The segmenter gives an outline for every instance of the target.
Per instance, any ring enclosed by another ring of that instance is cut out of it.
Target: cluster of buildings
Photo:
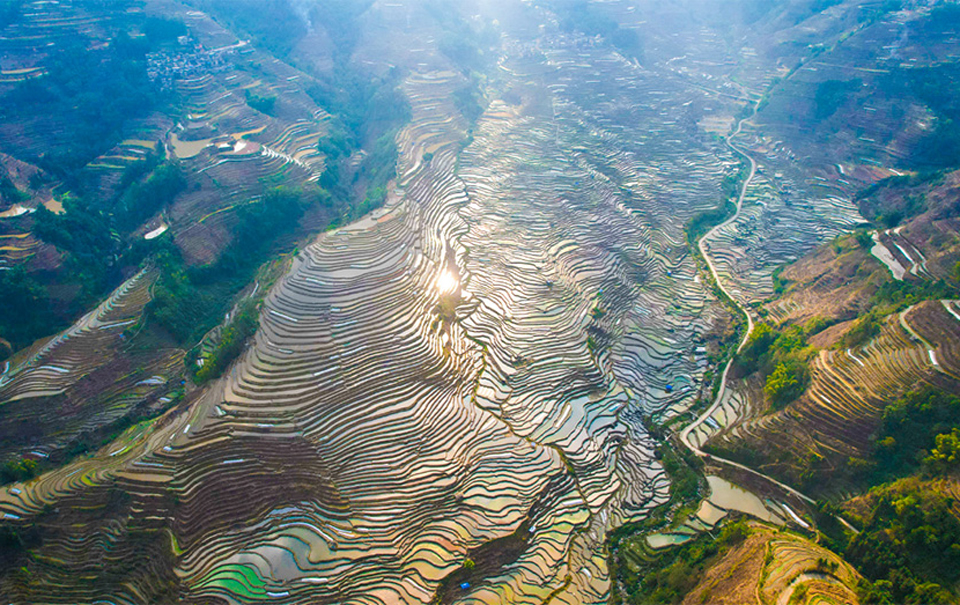
[[[147,72],[151,81],[159,82],[163,88],[172,87],[174,80],[194,78],[205,74],[221,72],[228,68],[225,57],[228,51],[216,50],[207,50],[197,45],[192,51],[178,52],[162,52],[150,53],[147,57],[148,63]]]

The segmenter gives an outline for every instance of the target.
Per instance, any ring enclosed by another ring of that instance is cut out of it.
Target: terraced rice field
[[[677,200],[652,194],[695,166],[681,149],[654,168],[616,147],[634,133],[583,132],[602,127],[604,106],[583,109],[562,91],[594,68],[632,70],[613,55],[579,56],[558,49],[546,64],[515,64],[512,76],[527,84],[532,68],[550,75],[557,106],[541,113],[501,105],[480,121],[470,150],[457,157],[465,129],[449,98],[460,77],[448,72],[412,76],[405,88],[414,110],[413,125],[401,134],[401,177],[387,207],[355,224],[324,235],[303,252],[266,301],[255,345],[228,377],[179,415],[168,416],[154,432],[136,434],[103,465],[84,463],[5,493],[5,513],[21,520],[73,492],[120,484],[147,502],[178,494],[176,508],[134,505],[127,526],[169,522],[179,551],[176,574],[192,596],[290,601],[428,602],[441,579],[459,568],[470,550],[527,524],[531,534],[523,551],[465,596],[489,602],[540,602],[554,592],[561,603],[603,602],[609,589],[602,543],[607,530],[666,500],[667,484],[638,415],[690,400],[706,364],[687,353],[716,312],[696,284],[694,267],[681,242],[684,217],[704,207],[730,165],[702,150],[702,183],[674,191],[689,206],[667,216]],[[137,587],[115,589],[77,580],[64,593],[135,600]],[[59,568],[82,567],[81,555],[49,546]],[[587,142],[573,154],[561,151],[575,140]],[[671,105],[650,108],[656,118]]]
[[[0,235],[0,267],[14,267],[24,262],[36,253],[40,248],[42,244],[31,232],[21,232],[13,231],[11,233]]]
[[[862,346],[849,349],[821,351],[812,364],[812,384],[798,401],[781,412],[763,416],[762,394],[745,384],[730,390],[728,399],[716,412],[712,420],[700,425],[693,440],[701,445],[708,440],[724,448],[750,447],[779,453],[772,464],[789,464],[790,458],[803,459],[814,452],[838,465],[851,457],[861,457],[869,450],[870,436],[879,421],[884,406],[904,392],[926,383],[954,393],[960,386],[960,359],[956,353],[960,344],[960,320],[955,301],[926,301],[889,318],[878,335]]]
[[[47,61],[59,48],[85,40],[93,47],[106,43],[115,31],[134,31],[142,13],[142,6],[127,11],[118,11],[102,5],[86,3],[40,1],[23,3],[19,16],[4,26],[0,41],[0,54],[4,61],[4,69],[0,70],[0,93],[6,93],[25,80],[43,78],[47,73]],[[127,129],[137,134],[83,168],[84,176],[106,191],[119,182],[124,168],[140,161],[169,127],[164,116],[156,116],[127,125]],[[5,120],[0,126],[0,132],[6,149],[22,157],[37,157],[49,151],[49,147],[71,138],[73,125],[54,115],[48,115],[42,120],[33,120],[27,125],[17,120]]]
[[[134,32],[144,13],[182,20],[210,63],[210,67],[172,80],[168,85],[173,88],[184,113],[160,111],[123,124],[123,140],[82,168],[83,178],[106,198],[118,193],[126,169],[144,161],[156,149],[171,159],[178,159],[194,186],[165,211],[165,219],[187,259],[198,264],[213,262],[230,241],[229,230],[235,208],[260,196],[265,188],[280,186],[304,187],[316,182],[326,165],[316,145],[325,132],[328,115],[305,93],[306,75],[240,39],[207,15],[176,2],[153,0],[125,11],[104,6],[70,2],[32,2],[0,38],[0,49],[6,65],[24,65],[15,72],[27,74],[41,67],[60,40],[88,39],[92,46],[105,43],[116,30]],[[8,149],[31,156],[43,155],[45,148],[70,135],[70,125],[51,119],[31,124],[29,128],[11,122],[0,124],[0,135]],[[0,239],[0,266],[20,264],[37,252],[33,247]],[[262,113],[247,105],[246,94],[279,98],[274,116]],[[177,53],[191,54],[188,48],[172,47],[164,51],[170,63],[185,62]],[[19,206],[0,213],[0,220],[20,212]],[[13,88],[0,78],[0,94]]]
[[[182,351],[170,348],[145,351],[129,351],[129,342],[135,340],[144,307],[151,299],[150,289],[156,277],[145,269],[121,285],[113,295],[67,330],[45,342],[23,351],[0,367],[0,438],[0,455],[29,455],[42,459],[80,434],[100,428],[118,419],[140,403],[161,398],[180,385],[170,385],[170,377],[176,374],[183,355]]]
[[[864,221],[850,199],[851,191],[826,185],[803,170],[781,151],[765,148],[765,142],[747,129],[737,142],[746,147],[758,162],[758,172],[746,192],[743,211],[738,219],[726,226],[706,242],[717,265],[720,276],[734,298],[744,304],[761,302],[773,294],[772,273],[776,267],[794,260],[818,243],[854,227]]]
[[[682,232],[687,221],[720,202],[722,180],[738,171],[738,159],[721,140],[691,135],[685,109],[693,102],[727,108],[713,92],[675,75],[647,69],[582,37],[553,35],[534,44],[506,39],[495,85],[516,92],[518,104],[495,100],[470,133],[451,98],[464,79],[456,72],[425,69],[411,74],[402,87],[412,106],[412,123],[399,134],[399,174],[385,207],[346,227],[322,234],[299,254],[263,303],[256,339],[227,375],[154,422],[135,426],[96,456],[0,491],[0,515],[15,527],[37,522],[49,531],[26,567],[27,581],[13,573],[0,579],[0,592],[23,601],[142,603],[173,592],[192,602],[351,603],[424,603],[432,600],[445,580],[496,538],[522,542],[457,596],[464,603],[606,603],[610,586],[603,543],[608,530],[643,517],[668,498],[669,485],[641,419],[648,414],[667,418],[692,405],[704,387],[704,334],[726,315],[701,282]],[[325,117],[302,95],[290,67],[287,87],[270,90],[308,117],[292,123],[268,119],[247,107],[237,89],[261,85],[249,74],[225,73],[177,82],[191,112],[176,134],[217,126],[220,135],[183,153],[184,163],[231,193],[211,201],[210,189],[182,197],[165,218],[193,259],[211,258],[220,245],[215,223],[250,193],[239,182],[310,182],[324,167],[314,151]],[[749,302],[769,288],[771,262],[788,258],[857,220],[839,193],[812,195],[808,203],[831,217],[805,206],[786,211],[779,188],[794,175],[764,177],[748,192],[749,210],[708,244],[740,302]],[[96,332],[82,324],[11,373],[3,388],[60,392],[67,361],[52,362],[109,329],[99,318]],[[189,25],[226,47],[237,41],[200,13],[188,12]],[[118,296],[150,297],[143,274]],[[775,212],[805,225],[799,236],[776,221]],[[705,510],[701,524],[711,526],[718,511]],[[54,506],[61,523],[42,525]]]
[[[734,547],[709,569],[697,585],[683,601],[684,605],[707,602],[733,605],[771,603],[784,605],[788,603],[849,605],[858,602],[854,589],[860,576],[836,555],[804,538],[789,532],[776,532],[767,525],[751,522],[749,526],[751,534],[744,542]]]
[[[177,237],[178,246],[192,262],[205,263],[215,260],[224,247],[230,244],[229,227],[235,209],[258,197],[266,186],[306,187],[317,181],[325,168],[325,159],[316,146],[326,132],[329,115],[304,93],[304,74],[240,40],[204,13],[181,9],[180,16],[210,55],[219,57],[222,65],[205,73],[174,80],[176,91],[186,109],[185,115],[164,134],[169,155],[177,158],[201,182],[202,188],[180,196],[167,213],[167,221]],[[247,93],[278,98],[276,115],[263,114],[246,104]]]

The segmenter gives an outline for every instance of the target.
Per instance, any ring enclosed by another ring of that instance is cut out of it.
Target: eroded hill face
[[[398,147],[396,178],[383,188],[383,207],[308,240],[261,302],[257,334],[225,376],[191,392],[175,410],[132,427],[96,454],[0,492],[5,527],[15,532],[0,592],[24,601],[405,603],[458,600],[491,603],[601,603],[611,595],[605,535],[668,501],[671,488],[643,419],[672,417],[709,394],[708,357],[729,315],[705,286],[686,240],[685,225],[728,197],[742,158],[715,135],[730,135],[738,112],[802,54],[792,46],[756,51],[751,30],[799,42],[794,26],[818,27],[833,41],[857,22],[853,2],[823,13],[798,2],[788,11],[718,15],[697,3],[590,3],[587,18],[563,3],[479,3],[451,22],[430,2],[371,3],[348,15],[357,35],[339,37],[309,3],[296,4],[291,18],[304,19],[294,44],[271,38],[251,22],[218,23],[199,8],[223,16],[223,4],[200,2],[195,6],[161,2],[150,8],[181,18],[203,46],[229,54],[221,67],[182,74],[169,56],[170,82],[188,108],[163,139],[193,184],[141,227],[146,234],[168,226],[182,255],[200,264],[255,244],[229,229],[250,197],[267,183],[320,184],[333,160],[348,177],[344,191],[358,195],[374,177],[362,168],[371,146],[337,157],[337,99],[311,87],[353,60],[393,83],[409,110],[409,123],[385,139]],[[737,140],[761,161],[740,216],[710,237],[707,248],[738,302],[758,301],[772,291],[774,263],[796,256],[862,220],[847,188],[823,188],[783,140],[772,140],[745,121]],[[124,351],[113,328],[138,317],[156,276],[148,270],[127,283],[103,307],[19,366],[1,384],[11,418],[28,397],[72,397],[84,376],[117,369],[94,350]],[[158,370],[133,387],[152,392],[180,374]],[[457,33],[485,31],[480,50],[457,46]],[[324,209],[316,209],[305,225],[327,225]],[[200,349],[227,337],[229,320]],[[258,279],[237,296],[251,298],[261,289]],[[172,346],[168,359],[178,362],[184,352]],[[300,72],[264,49],[304,68]]]

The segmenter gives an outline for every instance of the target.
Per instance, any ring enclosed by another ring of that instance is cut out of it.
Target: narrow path
[[[747,189],[756,173],[756,161],[748,154],[733,144],[732,140],[741,133],[742,123],[756,114],[756,103],[750,116],[738,120],[736,130],[726,139],[727,146],[737,154],[747,159],[750,165],[750,171],[739,192],[736,204],[736,211],[731,217],[713,228],[698,240],[698,249],[718,287],[747,318],[747,329],[737,349],[738,354],[748,342],[754,328],[754,322],[746,307],[734,298],[723,283],[713,261],[707,251],[706,240],[725,227],[739,219]],[[707,420],[720,405],[726,392],[727,378],[735,356],[731,356],[724,369],[717,395],[712,405],[680,432],[680,439],[684,445],[698,456],[727,463],[759,475],[757,472],[737,463],[706,454],[691,442],[689,438],[690,433]],[[778,484],[774,479],[760,475]],[[809,499],[801,495],[805,500]]]
[[[739,219],[747,189],[756,174],[757,163],[748,153],[734,144],[733,139],[741,133],[743,123],[756,115],[758,105],[754,104],[750,115],[738,120],[736,128],[727,139],[726,143],[729,148],[749,162],[750,170],[740,189],[736,204],[736,211],[730,218],[713,228],[698,240],[698,247],[701,255],[704,259],[718,287],[733,303],[747,319],[747,329],[736,351],[740,352],[748,342],[754,328],[754,322],[749,310],[732,295],[723,283],[713,261],[707,251],[706,240],[725,227]],[[775,485],[782,490],[811,505],[815,505],[815,501],[797,490],[767,475],[742,464],[704,452],[690,441],[690,434],[710,417],[721,404],[727,389],[727,378],[735,358],[735,354],[728,361],[724,369],[717,395],[712,405],[681,431],[679,437],[682,444],[699,457],[714,463],[733,467],[761,478]],[[857,533],[857,530],[841,517],[836,518],[847,528]]]

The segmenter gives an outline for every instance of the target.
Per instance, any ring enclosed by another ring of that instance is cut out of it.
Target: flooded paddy
[[[275,602],[426,603],[485,545],[523,533],[504,558],[456,596],[463,602],[605,604],[611,590],[604,543],[609,530],[643,518],[669,498],[669,485],[643,418],[666,418],[693,404],[704,385],[706,333],[727,315],[699,278],[683,229],[693,217],[718,205],[724,180],[736,175],[739,159],[719,139],[691,135],[690,105],[710,103],[709,132],[721,131],[737,106],[583,39],[562,37],[538,39],[535,53],[521,40],[506,39],[497,84],[516,93],[514,104],[496,98],[474,126],[464,120],[451,98],[466,83],[458,72],[424,68],[407,76],[401,88],[412,106],[412,123],[399,133],[398,179],[384,207],[351,224],[321,234],[302,250],[264,301],[255,340],[230,371],[153,430],[132,434],[99,467],[87,460],[0,496],[0,511],[25,518],[65,495],[116,483],[160,509],[138,508],[130,518],[162,527],[177,549],[173,572],[190,599]],[[170,135],[174,154],[217,181],[256,164],[267,176],[291,169],[317,178],[325,161],[314,152],[323,128],[307,120],[284,129],[260,127],[191,142]],[[711,476],[712,495],[688,526],[649,540],[655,548],[683,542],[697,530],[715,526],[730,509],[778,519],[757,497]],[[25,396],[63,383],[43,353],[12,387]],[[730,241],[743,242],[733,226],[712,245],[726,271],[747,287],[764,280],[763,267],[741,272],[740,257],[718,254]],[[223,96],[216,80],[180,81],[180,91],[212,111]],[[232,192],[217,209],[196,210],[196,226],[233,208],[241,194]],[[171,225],[191,217],[190,210],[172,209]],[[714,424],[731,421],[736,407],[727,405]],[[168,228],[164,221],[143,236],[155,239]],[[758,204],[754,222],[767,221]]]

